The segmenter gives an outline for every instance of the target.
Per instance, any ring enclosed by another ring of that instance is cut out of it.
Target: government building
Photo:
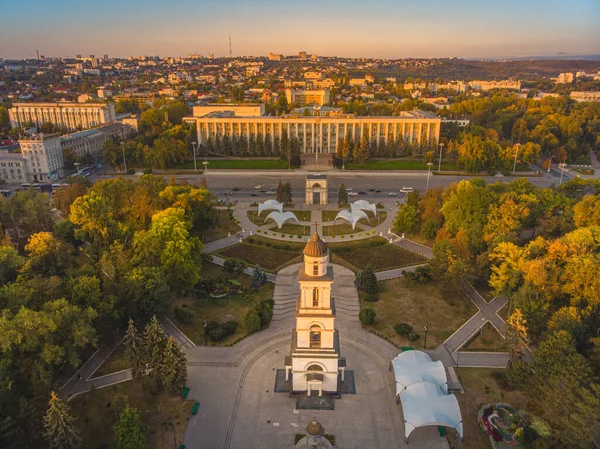
[[[379,144],[386,144],[390,138],[396,141],[402,140],[407,145],[422,148],[435,147],[439,140],[441,119],[434,114],[418,110],[403,113],[399,116],[357,116],[332,110],[325,115],[318,114],[312,115],[289,114],[277,116],[256,115],[256,106],[247,112],[239,104],[229,110],[227,105],[219,105],[219,110],[214,104],[207,115],[199,115],[200,110],[194,107],[194,116],[183,119],[189,123],[195,123],[199,145],[218,138],[227,137],[264,139],[268,136],[272,146],[285,135],[289,138],[299,139],[301,152],[305,154],[335,154],[339,140],[348,136],[359,142],[366,133],[370,140],[378,140]]]
[[[12,128],[20,127],[25,129],[31,124],[38,128],[44,123],[48,122],[59,127],[64,127],[71,131],[82,129],[88,129],[103,124],[116,121],[114,103],[83,103],[57,102],[55,103],[15,103],[9,110],[9,115]]]

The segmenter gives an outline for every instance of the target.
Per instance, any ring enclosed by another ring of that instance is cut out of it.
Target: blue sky
[[[35,49],[48,56],[101,55],[117,56],[138,55],[182,56],[191,53],[228,55],[228,33],[232,34],[233,55],[265,55],[270,52],[292,54],[302,50],[321,55],[380,57],[504,57],[555,54],[559,53],[580,54],[600,53],[600,0],[309,0],[160,0],[0,0],[0,58],[35,57]]]

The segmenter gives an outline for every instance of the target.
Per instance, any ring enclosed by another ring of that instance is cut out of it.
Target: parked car
[[[361,195],[367,194],[367,192],[363,191],[359,191],[358,194]]]
[[[267,191],[267,190],[263,188],[260,188],[258,191],[262,193],[268,192]]]
[[[401,193],[410,193],[414,191],[415,190],[411,187],[409,187],[403,186],[400,190]]]
[[[255,184],[255,189],[260,190],[262,187],[262,185],[258,184],[256,186]]]
[[[374,191],[375,193],[379,193],[382,191],[378,189],[375,189]]]
[[[348,192],[352,192],[353,190],[353,188],[349,187],[347,187],[346,190]]]
[[[376,189],[371,187],[371,188],[366,189],[370,192],[375,192],[376,190]]]
[[[261,196],[257,193],[252,192],[250,195],[250,196],[255,197]]]
[[[348,191],[348,196],[358,196],[358,193],[356,192],[350,191],[349,193]]]
[[[239,187],[235,187],[231,190],[236,191],[240,191],[241,189]]]
[[[274,191],[267,191],[266,194],[269,195],[274,195],[277,193]]]
[[[390,192],[389,191],[388,196],[397,196],[397,193],[395,192]]]

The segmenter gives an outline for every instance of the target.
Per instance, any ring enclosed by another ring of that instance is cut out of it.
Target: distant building
[[[218,103],[220,104],[212,104],[193,106],[193,117],[200,117],[217,112],[230,112],[235,116],[252,117],[263,116],[265,113],[265,104],[224,104]]]
[[[578,102],[600,102],[600,92],[596,91],[574,91],[570,93],[570,98]]]
[[[303,59],[303,60],[307,59],[308,56],[306,51],[300,51],[298,57],[299,59]]]
[[[26,169],[31,175],[33,182],[41,182],[63,178],[64,162],[61,146],[61,138],[57,135],[36,135],[18,141],[21,148],[21,152],[26,164]]]
[[[474,90],[481,91],[488,91],[494,89],[521,90],[521,82],[517,80],[508,80],[498,81],[471,81],[467,84]]]
[[[32,178],[27,170],[27,165],[25,159],[21,153],[11,153],[7,151],[0,151],[0,180],[3,180],[7,184],[19,184],[32,182]]]
[[[113,94],[112,91],[112,90],[105,88],[99,88],[97,91],[97,93],[98,97],[102,99],[107,98],[111,98]]]
[[[557,78],[556,81],[557,84],[569,84],[573,83],[575,79],[575,75],[573,73],[567,72],[565,73],[560,73]]]
[[[74,151],[79,159],[83,158],[89,155],[96,161],[102,159],[102,148],[105,141],[109,138],[115,137],[121,140],[125,139],[125,131],[124,126],[120,123],[112,123],[103,126],[66,135],[60,138],[60,143],[62,151],[68,148]]]
[[[329,89],[313,90],[304,90],[286,89],[286,96],[288,103],[297,103],[301,105],[323,105],[330,102],[330,93]]]
[[[272,61],[280,61],[283,59],[283,55],[282,54],[278,54],[270,53],[269,56],[269,60]]]
[[[91,95],[87,94],[83,94],[78,96],[77,101],[79,103],[83,103],[88,102],[93,100],[93,98]]]
[[[95,56],[96,55],[90,55],[90,59],[91,67],[93,68],[97,68],[98,66],[98,62]]]
[[[79,103],[62,102],[58,103],[14,103],[9,112],[11,127],[25,127],[25,124],[31,123],[35,126],[39,128],[42,123],[48,122],[52,123],[56,126],[64,126],[70,131],[81,129],[88,129],[106,123],[115,121],[115,112],[113,103]]]
[[[358,86],[365,85],[369,83],[373,83],[375,78],[371,75],[365,75],[365,77],[363,78],[353,78],[349,80],[349,85],[354,86]]]

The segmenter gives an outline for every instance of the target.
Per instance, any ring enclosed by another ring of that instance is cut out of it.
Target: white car
[[[415,190],[411,187],[407,187],[405,186],[400,189],[401,194],[402,193],[410,193],[414,191]]]
[[[353,190],[353,188],[349,187],[347,188],[346,189],[347,192],[352,192]]]
[[[262,188],[262,185],[258,184],[256,186],[255,184],[255,189],[258,190]]]
[[[388,196],[397,196],[397,193],[395,192],[390,192],[389,191]]]
[[[358,196],[358,193],[356,192],[350,191],[349,193],[348,191],[348,196]]]
[[[266,194],[269,195],[275,195],[276,193],[277,192],[273,191],[269,190],[271,191],[267,191]]]

